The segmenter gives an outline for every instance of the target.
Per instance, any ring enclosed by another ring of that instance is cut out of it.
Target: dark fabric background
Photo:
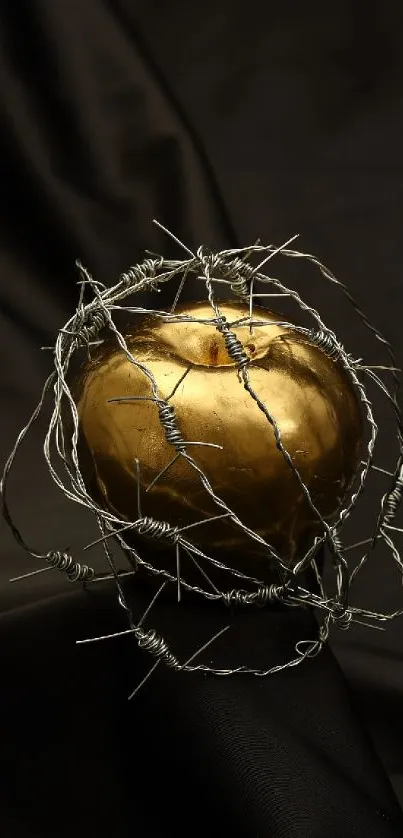
[[[279,243],[298,231],[300,249],[316,253],[349,285],[370,316],[395,344],[399,364],[403,361],[400,336],[403,256],[401,225],[403,202],[403,61],[400,0],[266,3],[140,2],[125,0],[2,0],[1,7],[1,246],[0,257],[1,457],[3,461],[35,403],[52,359],[39,348],[49,343],[72,312],[77,299],[75,260],[80,257],[97,279],[111,283],[148,248],[171,256],[179,251],[150,221],[155,216],[192,247],[202,243],[219,248],[252,243],[258,237]],[[292,838],[403,835],[403,818],[392,787],[403,800],[403,734],[400,709],[403,698],[403,653],[401,621],[380,633],[360,627],[335,635],[331,649],[305,665],[269,679],[178,676],[161,668],[132,702],[126,700],[150,664],[127,638],[79,647],[75,640],[124,627],[113,590],[102,585],[87,591],[72,587],[54,571],[17,584],[7,579],[33,567],[2,524],[0,576],[0,637],[2,684],[0,695],[0,823],[4,837],[211,834]],[[14,512],[29,543],[42,550],[70,547],[76,555],[96,532],[91,518],[59,495],[48,477],[39,452],[44,426],[37,426],[22,449],[9,488]],[[280,611],[231,616],[232,628],[204,660],[265,663],[285,662],[298,639],[313,635],[311,616]],[[275,269],[311,296],[354,355],[365,340],[330,290],[305,267],[281,261]],[[152,622],[172,635],[178,653],[188,654],[222,625],[222,614],[184,602],[179,626],[163,602],[153,611]],[[401,605],[401,583],[380,558],[371,564],[356,589],[357,601],[386,612]],[[387,410],[381,408],[380,423],[387,431],[378,455],[381,466],[394,454]],[[369,492],[351,533],[358,536],[372,512],[378,487]],[[138,617],[146,604],[145,592],[137,588],[129,592]]]

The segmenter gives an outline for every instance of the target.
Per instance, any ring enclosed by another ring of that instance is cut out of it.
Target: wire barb
[[[384,630],[382,624],[403,614],[403,608],[387,614],[348,605],[351,586],[376,549],[385,548],[403,579],[403,564],[398,547],[403,531],[397,520],[403,497],[403,422],[400,404],[400,371],[389,343],[370,322],[349,291],[314,255],[289,249],[296,235],[280,246],[260,244],[216,253],[202,246],[195,252],[158,221],[153,221],[182,251],[186,258],[169,260],[150,252],[143,261],[124,272],[112,288],[97,282],[79,261],[79,299],[75,313],[59,331],[52,351],[54,370],[46,382],[39,404],[21,432],[5,465],[0,488],[3,515],[19,545],[34,558],[43,561],[45,566],[9,580],[14,582],[52,569],[61,571],[70,582],[92,583],[109,580],[115,583],[118,600],[128,622],[128,630],[83,640],[79,644],[130,634],[140,648],[155,659],[147,675],[132,694],[132,698],[161,663],[174,671],[203,671],[225,676],[243,672],[262,677],[297,665],[320,652],[333,626],[345,632],[353,622]],[[163,398],[151,371],[132,354],[114,319],[116,311],[156,317],[164,323],[193,322],[214,327],[221,335],[241,386],[264,415],[275,436],[277,448],[302,490],[318,526],[318,534],[292,569],[260,534],[250,529],[220,497],[192,454],[200,445],[221,449],[214,441],[184,440],[173,403],[179,388],[193,371],[193,364],[187,365],[171,392]],[[361,469],[332,526],[323,519],[284,444],[276,419],[252,386],[249,374],[253,362],[234,329],[245,325],[250,335],[266,322],[256,318],[255,301],[284,296],[310,319],[310,327],[302,327],[284,318],[277,321],[343,367],[359,399],[367,429],[367,449],[361,463]],[[172,456],[146,487],[142,483],[142,463],[134,457],[137,518],[131,522],[98,505],[89,494],[81,472],[78,451],[79,422],[77,408],[68,383],[72,360],[78,350],[100,344],[106,330],[129,361],[147,377],[151,390],[150,395],[118,396],[108,400],[112,403],[147,400],[153,403]],[[228,670],[193,661],[230,627],[224,628],[182,664],[158,630],[143,625],[161,591],[174,588],[177,603],[191,593],[231,609],[255,607],[310,608],[323,615],[317,638],[298,641],[294,658],[286,663],[258,669],[244,665]],[[51,416],[42,448],[50,476],[61,492],[70,500],[91,511],[100,526],[100,537],[82,549],[102,546],[108,572],[97,574],[91,566],[73,559],[68,551],[37,552],[25,542],[9,510],[8,480],[18,451],[49,397],[51,401]],[[362,324],[388,355],[385,362],[366,364],[364,359],[354,360],[318,313],[298,292],[262,270],[273,258],[303,259],[319,271],[322,278],[346,297]],[[263,580],[249,576],[202,551],[190,540],[199,527],[223,518],[264,549],[278,570],[281,583],[266,585]],[[193,471],[217,512],[181,527],[164,520],[157,520],[145,513],[149,493],[182,458]],[[375,465],[372,458],[379,430],[366,387],[367,380],[391,406],[395,417],[398,452],[396,464],[386,468]],[[362,496],[366,483],[374,471],[378,472],[377,482],[389,481],[379,502],[379,510],[372,532],[345,546],[342,530]],[[164,580],[138,623],[134,621],[126,588],[132,576],[135,584],[138,568]],[[176,309],[186,282],[193,280],[204,284],[206,300],[211,308],[211,316],[199,319]],[[142,292],[159,292],[164,284],[171,282],[176,290],[169,311],[123,304],[127,298]],[[171,571],[152,564],[129,541],[131,532],[146,543],[160,543],[172,557]],[[216,288],[226,287],[245,304],[246,314],[230,324],[215,297]],[[328,595],[315,558],[321,546],[325,544],[332,560],[336,594]],[[109,548],[112,537],[121,546],[130,569],[118,572]],[[232,578],[228,589],[220,589],[205,568],[220,569],[224,578]],[[317,583],[313,592],[298,584],[298,577],[309,567]],[[187,578],[190,563],[198,572],[200,584],[191,584]],[[352,570],[348,563],[360,548],[366,550]],[[68,416],[70,432],[61,416]],[[384,372],[388,375],[387,385],[381,376]],[[86,303],[87,291],[93,297]]]

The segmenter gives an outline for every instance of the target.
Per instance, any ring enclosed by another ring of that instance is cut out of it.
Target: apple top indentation
[[[147,318],[136,331],[134,337],[134,344],[145,343],[159,352],[164,351],[184,362],[196,367],[235,367],[234,361],[228,354],[223,336],[213,321],[215,316],[211,306],[205,302],[181,304],[174,312],[180,316],[189,314],[193,319],[172,322],[151,317]],[[286,334],[286,329],[276,324],[281,320],[281,316],[258,306],[254,306],[253,316],[261,325],[250,328],[249,315],[249,308],[242,303],[227,301],[217,304],[220,314],[225,316],[231,330],[242,343],[245,353],[254,360],[265,357],[273,340]]]

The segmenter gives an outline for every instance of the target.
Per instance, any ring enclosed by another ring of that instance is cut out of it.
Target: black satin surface
[[[298,231],[300,249],[314,252],[345,280],[375,322],[396,345],[398,364],[403,363],[400,335],[403,257],[401,222],[403,205],[401,8],[399,2],[271,3],[130,2],[126,0],[34,0],[14,4],[1,0],[1,191],[0,312],[1,460],[5,458],[36,402],[52,359],[45,349],[71,314],[78,298],[76,259],[80,258],[96,278],[110,284],[147,249],[178,257],[177,247],[150,222],[156,216],[191,247],[201,243],[218,248],[254,243],[257,238],[280,243]],[[135,698],[127,700],[151,662],[128,637],[85,645],[75,641],[127,627],[112,587],[101,583],[83,591],[53,571],[10,585],[9,578],[35,568],[2,525],[0,564],[0,780],[0,828],[6,838],[203,835],[262,836],[269,838],[384,838],[402,835],[403,737],[400,708],[403,697],[403,648],[400,621],[381,633],[359,626],[334,636],[331,648],[306,664],[265,679],[237,675],[233,679],[172,673],[161,665]],[[298,640],[313,637],[314,627],[309,613],[264,609],[231,614],[184,600],[174,615],[162,599],[154,608],[147,624],[165,632],[182,660],[228,622],[232,627],[199,660],[264,666],[287,661]],[[75,555],[98,534],[90,515],[58,494],[41,459],[42,421],[23,445],[9,486],[12,511],[29,544],[38,550],[69,548]],[[309,295],[357,358],[365,340],[325,285],[301,264],[280,262],[275,271]],[[375,559],[356,587],[355,598],[367,606],[387,611],[401,606],[400,577]],[[135,616],[140,617],[150,597],[143,587],[126,585]],[[351,540],[374,509],[374,496],[368,488],[367,505],[354,522]],[[377,455],[381,466],[394,451],[389,432]],[[377,419],[389,431],[388,408]],[[91,557],[100,567],[101,553]]]

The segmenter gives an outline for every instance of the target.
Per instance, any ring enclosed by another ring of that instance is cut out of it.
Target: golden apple
[[[170,398],[182,439],[190,442],[213,443],[222,447],[188,446],[187,451],[206,474],[216,495],[220,496],[244,523],[271,544],[286,563],[293,563],[320,527],[296,478],[276,444],[273,428],[243,385],[221,335],[213,325],[193,322],[167,322],[150,314],[137,322],[125,337],[132,356],[153,374],[160,398]],[[102,347],[97,356],[81,370],[77,395],[83,473],[89,490],[107,508],[128,521],[139,519],[136,459],[140,465],[141,514],[182,527],[224,512],[210,497],[193,467],[181,456],[151,485],[176,455],[175,447],[167,442],[149,379],[143,370],[133,364],[116,342]],[[248,321],[232,328],[251,360],[248,370],[251,385],[277,422],[283,443],[310,492],[313,502],[327,522],[333,521],[350,487],[361,458],[362,420],[359,402],[343,368],[298,332],[275,324],[281,317],[255,305],[253,317],[265,323],[250,330]],[[261,578],[269,564],[269,553],[230,520],[223,518],[190,528],[185,534],[194,545],[231,566],[259,570]],[[181,304],[175,313],[211,320],[213,313],[207,302]],[[249,311],[243,304],[227,301],[218,304],[229,322],[248,317]]]

